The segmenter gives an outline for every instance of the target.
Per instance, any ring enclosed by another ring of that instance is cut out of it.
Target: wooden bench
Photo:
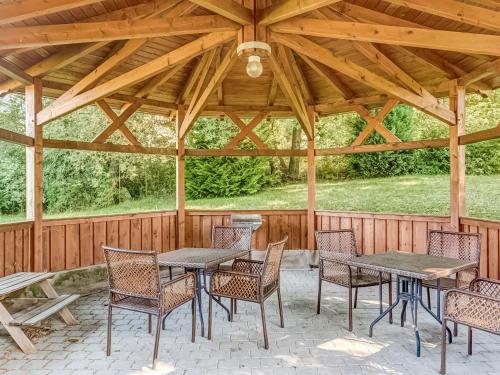
[[[35,353],[36,349],[31,341],[23,332],[22,327],[33,326],[37,326],[42,321],[57,313],[67,325],[71,325],[77,322],[67,307],[71,303],[78,299],[80,295],[58,295],[48,280],[54,276],[54,273],[39,273],[21,272],[6,277],[0,278],[0,322],[24,353]],[[21,311],[11,314],[5,306],[5,302],[15,302],[17,298],[8,298],[9,295],[33,285],[38,285],[42,290],[47,298],[37,298],[37,303]]]

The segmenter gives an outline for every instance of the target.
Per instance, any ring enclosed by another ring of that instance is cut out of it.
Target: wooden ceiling
[[[36,77],[42,78],[44,95],[59,99],[39,114],[41,123],[46,122],[86,105],[95,103],[133,112],[136,101],[140,100],[140,110],[162,114],[173,114],[180,103],[186,107],[188,115],[219,115],[229,109],[243,116],[253,116],[263,111],[277,117],[294,115],[307,123],[306,108],[314,108],[319,116],[352,110],[354,104],[381,106],[391,98],[408,103],[450,123],[454,121],[449,110],[436,99],[448,95],[450,80],[458,79],[470,90],[484,95],[500,86],[500,0],[350,0],[346,1],[278,0],[257,0],[255,18],[252,0],[51,0],[7,0],[0,3],[0,95],[21,90]],[[254,21],[260,39],[269,42],[273,49],[272,56],[264,60],[264,74],[256,79],[248,77],[245,71],[245,62],[235,56],[234,49],[238,42],[252,38]]]

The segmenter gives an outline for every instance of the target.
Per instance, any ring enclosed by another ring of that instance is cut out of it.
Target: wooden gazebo
[[[100,247],[103,243],[162,251],[186,244],[201,244],[211,223],[224,220],[228,212],[186,212],[184,202],[184,160],[186,156],[261,156],[290,155],[308,158],[308,210],[261,212],[267,222],[255,241],[258,249],[280,231],[289,231],[292,248],[313,249],[315,228],[354,227],[364,252],[382,251],[393,246],[421,252],[428,228],[445,228],[485,232],[482,272],[499,278],[499,223],[467,219],[464,200],[465,145],[500,137],[500,127],[465,135],[465,93],[474,91],[484,96],[500,85],[500,3],[495,0],[255,0],[7,0],[0,3],[0,95],[24,91],[26,96],[26,135],[0,129],[0,139],[27,146],[27,223],[0,226],[0,250],[5,251],[3,274],[23,270],[60,270],[101,263]],[[43,148],[171,155],[177,157],[177,210],[173,212],[50,221],[42,221],[42,180]],[[451,161],[451,217],[434,217],[321,212],[315,210],[315,156],[424,148],[449,146]],[[398,102],[409,104],[449,125],[449,138],[403,142],[382,125],[382,120]],[[109,119],[109,126],[91,142],[43,139],[43,129],[52,121],[87,105],[97,105]],[[355,110],[368,124],[350,147],[315,149],[314,132],[316,117]],[[144,111],[176,118],[178,134],[176,148],[144,148],[125,124],[135,111]],[[184,139],[199,116],[228,116],[242,131],[221,150],[185,149]],[[252,130],[267,117],[296,117],[309,141],[305,150],[271,150]],[[264,73],[257,79],[246,75],[245,62],[235,53],[238,44],[256,39],[268,43],[273,51],[263,59]],[[379,145],[362,144],[373,131],[381,134],[387,142]],[[112,144],[106,141],[115,132],[120,132],[129,145]],[[257,145],[255,150],[237,149],[239,142],[247,137]],[[55,99],[47,106],[42,107],[42,95]],[[382,109],[373,117],[368,110],[378,107]],[[442,98],[449,97],[449,106]]]

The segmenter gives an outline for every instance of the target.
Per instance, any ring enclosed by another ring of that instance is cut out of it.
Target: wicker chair
[[[441,231],[434,230],[429,232],[427,252],[429,255],[454,258],[459,259],[479,262],[480,258],[480,245],[481,235],[477,233],[469,233]],[[467,288],[472,280],[479,276],[479,267],[460,272],[454,277],[441,278],[439,281],[439,288],[444,291],[454,288]],[[428,281],[423,281],[422,286],[427,288],[427,302],[429,309],[431,306],[430,289],[438,289],[437,279]],[[457,336],[457,327],[455,324],[454,329],[454,335]],[[440,298],[439,293],[436,298]]]
[[[500,335],[500,281],[496,280],[481,278],[476,278],[470,284],[469,289],[451,289],[446,292],[444,296],[444,302],[442,328],[441,353],[441,374],[445,374],[446,370],[446,325],[448,321],[464,325],[468,327],[468,354],[472,356],[472,328],[473,328]]]
[[[369,287],[379,285],[379,295],[380,311],[383,312],[382,297],[382,284],[388,284],[389,294],[388,292],[389,304],[392,305],[392,284],[391,275],[370,270],[358,268],[354,269],[344,263],[343,260],[358,256],[354,232],[351,230],[327,230],[325,231],[316,231],[316,240],[319,253],[319,282],[317,306],[317,314],[320,314],[322,281],[326,281],[335,284],[348,288],[349,292],[349,316],[348,329],[352,332],[352,311],[353,307],[352,298],[352,289],[355,289],[354,309],[357,305],[358,288]],[[389,316],[389,319],[392,324],[392,311]]]
[[[109,290],[107,348],[107,357],[111,352],[112,308],[119,308],[148,314],[148,332],[151,333],[151,316],[155,315],[157,319],[155,342],[152,368],[156,366],[161,324],[162,318],[178,307],[190,301],[192,302],[192,342],[195,342],[196,313],[195,300],[196,283],[194,274],[187,273],[171,281],[162,282],[160,278],[157,256],[155,252],[148,252],[125,250],[107,247],[103,247],[108,272]]]
[[[280,318],[280,326],[284,328],[284,322],[280,286],[280,269],[283,251],[288,238],[286,235],[284,239],[278,242],[269,244],[263,261],[243,259],[236,259],[232,267],[232,271],[216,271],[212,274],[210,285],[208,332],[208,339],[210,340],[212,336],[212,300],[217,297],[225,297],[236,300],[243,300],[260,304],[265,349],[269,348],[264,305],[266,299],[276,291],[278,298]]]

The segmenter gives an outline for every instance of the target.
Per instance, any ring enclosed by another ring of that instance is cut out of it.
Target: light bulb
[[[253,55],[248,58],[248,62],[246,67],[246,71],[249,76],[253,78],[257,78],[261,75],[263,71],[263,67],[260,60],[260,56]]]

